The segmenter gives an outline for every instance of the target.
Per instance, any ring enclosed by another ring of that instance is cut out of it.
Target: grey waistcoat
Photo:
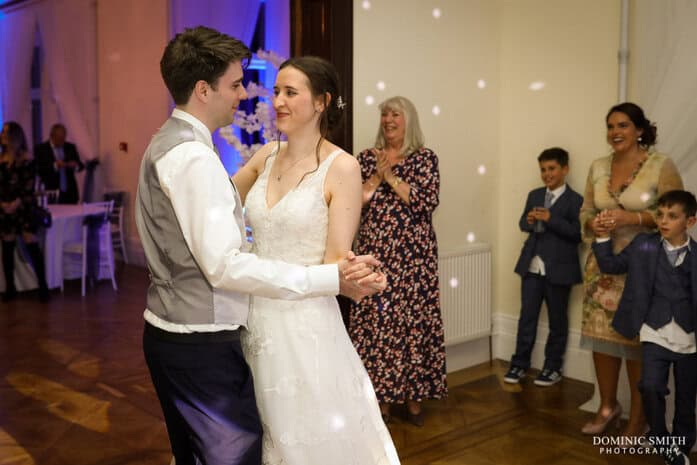
[[[200,270],[186,243],[169,199],[162,190],[155,167],[158,160],[179,144],[195,140],[207,144],[205,137],[188,122],[171,117],[154,136],[144,155],[141,166],[136,203],[136,222],[146,257],[151,281],[147,294],[147,308],[159,318],[174,324],[246,324],[249,304],[249,295],[212,288]],[[239,198],[231,182],[230,187],[236,198],[235,216],[244,238],[244,222]]]

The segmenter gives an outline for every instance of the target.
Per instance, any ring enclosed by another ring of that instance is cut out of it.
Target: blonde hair
[[[403,155],[407,155],[421,149],[424,145],[424,137],[419,123],[418,114],[415,107],[411,101],[404,97],[400,96],[394,96],[384,101],[378,106],[381,113],[387,110],[399,112],[404,116],[405,122],[405,131],[404,140],[399,152]],[[380,124],[375,143],[375,148],[385,148],[386,142],[383,133],[382,127]]]

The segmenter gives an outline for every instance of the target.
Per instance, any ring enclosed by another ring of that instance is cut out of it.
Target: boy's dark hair
[[[239,61],[244,69],[251,56],[251,52],[241,41],[211,28],[199,26],[177,34],[166,47],[160,62],[161,75],[176,105],[187,104],[196,83],[201,80],[205,81],[215,90],[218,80],[225,72],[230,64]]]
[[[561,148],[557,147],[554,147],[543,150],[537,158],[538,162],[549,161],[557,161],[561,167],[568,166],[568,161],[569,157],[567,151]]]
[[[658,206],[664,206],[669,208],[674,205],[680,205],[688,218],[697,215],[697,200],[691,192],[683,190],[672,190],[664,193],[658,198],[657,203]]]

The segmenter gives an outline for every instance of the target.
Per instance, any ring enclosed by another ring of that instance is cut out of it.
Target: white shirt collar
[[[211,133],[205,124],[199,120],[199,119],[187,112],[178,108],[174,108],[171,116],[185,121],[189,123],[193,126],[203,134],[208,145],[213,149],[214,145],[212,139]]]
[[[668,251],[670,251],[681,248],[682,247],[687,246],[689,251],[691,251],[690,243],[690,239],[689,235],[687,236],[686,242],[678,246],[674,246],[668,242],[665,238],[660,238],[663,243],[664,248]]]
[[[554,199],[558,198],[565,192],[566,188],[566,184],[562,184],[561,186],[551,191],[547,188],[546,192],[551,192],[554,197],[553,196]]]

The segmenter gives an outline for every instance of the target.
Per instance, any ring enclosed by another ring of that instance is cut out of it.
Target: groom
[[[261,460],[261,427],[256,407],[250,371],[243,357],[238,329],[246,323],[250,294],[279,299],[297,299],[338,293],[357,299],[383,289],[386,285],[384,275],[371,271],[379,263],[371,256],[352,257],[338,264],[307,267],[260,259],[246,252],[245,229],[240,199],[215,151],[211,137],[214,130],[232,123],[239,102],[247,97],[242,81],[244,64],[251,56],[250,51],[238,40],[207,27],[198,27],[177,35],[166,47],[160,63],[161,73],[176,105],[171,116],[153,138],[144,155],[141,165],[136,206],[136,219],[150,274],[143,342],[144,354],[164,415],[176,465],[205,465],[259,464]]]

